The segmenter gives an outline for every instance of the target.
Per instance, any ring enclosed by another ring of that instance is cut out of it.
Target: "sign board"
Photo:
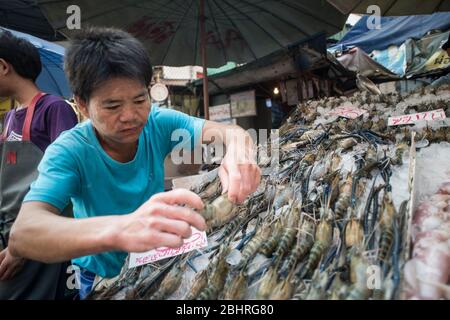
[[[256,116],[257,114],[256,110],[255,91],[251,90],[230,95],[231,114],[233,118],[239,117]]]
[[[341,106],[335,109],[328,113],[328,115],[335,115],[349,119],[355,119],[366,113],[366,110],[363,110],[350,105],[348,106]]]
[[[230,104],[221,104],[223,105],[211,106],[210,106],[209,110],[209,114],[210,120],[216,121],[227,120],[231,118]]]
[[[447,118],[443,109],[439,109],[437,110],[429,111],[420,113],[391,117],[388,118],[388,126],[396,126],[400,125],[411,124],[421,121],[429,121],[444,120]]]
[[[207,239],[206,232],[197,230],[191,226],[192,234],[190,238],[184,240],[184,242],[182,246],[178,248],[173,248],[163,247],[151,250],[147,252],[141,253],[130,253],[129,268],[132,268],[161,260],[167,258],[175,256],[198,249],[202,248],[207,246]]]

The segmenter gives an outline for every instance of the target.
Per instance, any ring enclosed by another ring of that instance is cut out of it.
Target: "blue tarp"
[[[38,87],[44,92],[68,98],[70,98],[72,94],[67,80],[64,73],[63,66],[63,62],[65,51],[64,47],[30,35],[5,28],[0,27],[0,29],[4,29],[12,32],[15,36],[26,39],[32,43],[38,50],[41,58],[42,67],[42,71],[36,82]]]
[[[372,30],[368,28],[367,23],[369,16],[363,16],[345,36],[339,43],[329,49],[330,51],[343,50],[354,47],[358,47],[370,54],[373,50],[383,50],[387,48],[391,45],[395,45],[399,46],[408,39],[413,38],[418,39],[422,37],[428,32],[432,30],[438,30],[445,31],[450,29],[450,12],[442,12],[429,15],[402,16],[398,17],[381,17],[381,28]]]
[[[392,72],[398,75],[403,77],[406,73],[407,66],[406,55],[406,46],[404,44],[398,47],[396,46],[392,46],[387,49],[381,50],[376,50],[372,52],[372,59],[379,63]]]

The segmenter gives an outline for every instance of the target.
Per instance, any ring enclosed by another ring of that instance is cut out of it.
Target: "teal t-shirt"
[[[200,141],[204,120],[175,111],[152,106],[148,121],[139,138],[137,153],[132,161],[125,163],[121,163],[114,160],[103,150],[95,134],[91,121],[86,121],[65,132],[48,147],[38,168],[39,174],[37,180],[32,185],[24,201],[40,201],[48,203],[62,211],[71,199],[75,218],[83,218],[107,215],[120,215],[133,212],[153,195],[164,190],[164,159],[172,150],[175,146],[179,147],[179,142],[190,143],[190,149]],[[73,263],[103,277],[115,277],[120,271],[128,253],[122,252],[106,252],[90,256],[86,256],[73,259]],[[185,129],[184,138],[179,137],[184,135],[175,134],[176,141],[172,141],[172,133],[177,129]]]

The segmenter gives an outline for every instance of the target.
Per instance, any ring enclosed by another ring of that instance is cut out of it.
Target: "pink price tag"
[[[349,119],[355,119],[359,117],[365,113],[367,111],[354,107],[350,106],[344,107],[346,106],[342,106],[335,109],[330,112],[329,115],[335,115]]]
[[[154,262],[198,249],[202,248],[207,246],[207,239],[206,232],[197,230],[191,226],[192,234],[190,238],[184,240],[184,242],[182,246],[178,248],[174,248],[162,247],[155,249],[142,253],[130,253],[129,268],[133,268],[139,266]]]

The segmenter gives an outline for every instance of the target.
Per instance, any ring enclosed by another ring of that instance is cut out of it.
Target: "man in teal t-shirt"
[[[227,150],[219,170],[223,191],[227,192],[231,201],[239,203],[258,187],[261,173],[255,161],[255,151],[250,136],[242,129],[192,117],[176,111],[151,106],[148,91],[152,73],[152,68],[146,51],[141,43],[127,33],[116,29],[95,28],[86,30],[75,37],[66,53],[65,68],[77,103],[83,113],[89,120],[62,134],[47,150],[39,167],[39,176],[32,185],[11,232],[10,249],[13,255],[45,262],[55,262],[70,259],[81,269],[81,297],[89,292],[95,276],[111,278],[119,273],[128,252],[143,252],[160,246],[179,247],[191,233],[191,226],[201,230],[206,229],[205,220],[193,210],[204,206],[198,195],[186,190],[164,192],[164,159],[177,145],[191,150],[197,144],[211,141],[212,137],[221,138]],[[75,219],[64,218],[58,214],[72,201]],[[178,139],[180,131],[183,140]]]

